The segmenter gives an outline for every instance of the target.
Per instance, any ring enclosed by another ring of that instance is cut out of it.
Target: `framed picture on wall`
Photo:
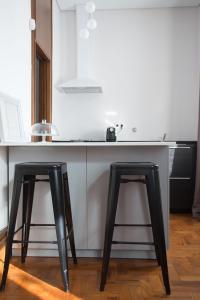
[[[24,128],[22,120],[22,113],[21,109],[20,102],[19,100],[2,93],[0,93],[0,141],[3,142],[23,142],[25,141],[25,137]]]

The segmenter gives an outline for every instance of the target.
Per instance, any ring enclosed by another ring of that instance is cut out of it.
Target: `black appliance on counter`
[[[109,142],[115,142],[117,138],[116,137],[116,128],[114,127],[108,127],[106,133],[106,141]]]
[[[185,142],[177,142],[178,145],[170,147],[170,159],[171,163],[170,172],[170,213],[190,213],[192,209],[193,200],[194,196],[195,183],[196,167],[196,149],[197,147],[196,142]]]

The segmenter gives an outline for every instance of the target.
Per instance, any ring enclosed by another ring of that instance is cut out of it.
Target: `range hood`
[[[60,85],[60,88],[63,92],[68,93],[102,93],[102,89],[101,85],[96,82],[95,80],[91,79],[89,75],[90,49],[90,41],[87,39],[82,39],[80,36],[80,30],[86,26],[87,20],[87,14],[85,10],[85,5],[77,5],[76,8],[76,26],[77,48],[77,77],[65,82]]]

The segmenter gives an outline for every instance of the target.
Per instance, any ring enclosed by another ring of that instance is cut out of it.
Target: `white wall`
[[[19,99],[20,100],[23,113],[23,118],[25,126],[26,132],[30,134],[31,114],[31,33],[29,30],[30,6],[30,0],[1,0],[0,3],[0,92],[4,93]],[[5,149],[1,149],[0,154],[0,166],[1,170],[0,173],[1,177],[0,184],[0,230],[4,228],[7,224],[7,196],[6,192],[7,186],[7,166]]]
[[[120,137],[122,139],[158,139],[167,131],[168,139],[179,140],[192,140],[197,138],[198,92],[198,67],[197,44],[198,12],[197,8],[175,8],[173,9],[155,9],[98,11],[95,16],[98,21],[98,28],[92,35],[88,42],[91,44],[91,63],[90,70],[91,76],[102,84],[104,90],[102,95],[67,95],[54,92],[53,104],[53,121],[58,126],[61,136],[68,138],[103,138],[105,134],[105,129],[108,125],[105,120],[108,119],[106,112],[113,111],[117,113],[117,117],[109,117],[110,120],[124,123],[125,127]],[[75,73],[76,44],[75,39],[75,12],[63,12],[56,15],[61,21],[60,27],[61,37],[60,50],[56,42],[56,54],[61,58],[60,71],[54,77],[54,86],[61,82],[74,77]],[[138,127],[137,133],[132,132],[131,127]]]
[[[200,7],[198,7],[198,63],[199,77],[199,86],[200,84]],[[199,90],[200,92],[200,87]]]
[[[57,3],[57,1],[53,1],[53,52],[53,56],[52,77],[52,86],[53,84],[52,93],[52,100],[53,98],[52,104],[52,108],[53,114],[54,116],[54,111],[56,111],[58,105],[57,104],[61,99],[62,101],[62,94],[57,90],[58,83],[60,79],[61,73],[61,62],[62,64],[61,55],[61,49],[62,37],[61,30],[62,26],[61,19],[61,13]]]
[[[30,0],[20,0],[20,4],[18,0],[1,0],[0,3],[0,92],[4,93],[19,99],[21,102],[23,116],[26,132],[30,134],[31,116],[31,33],[29,29],[29,21],[31,13]]]
[[[199,51],[200,49],[200,7],[198,7],[198,50],[199,64],[200,66],[200,55]]]

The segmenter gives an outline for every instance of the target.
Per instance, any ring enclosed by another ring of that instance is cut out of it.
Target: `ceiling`
[[[146,8],[177,7],[181,7],[196,6],[196,7],[200,5],[200,0],[92,0],[95,2],[97,9],[119,9],[140,8]],[[75,5],[85,3],[88,1],[86,0],[57,0],[61,10],[73,10],[75,7]]]

